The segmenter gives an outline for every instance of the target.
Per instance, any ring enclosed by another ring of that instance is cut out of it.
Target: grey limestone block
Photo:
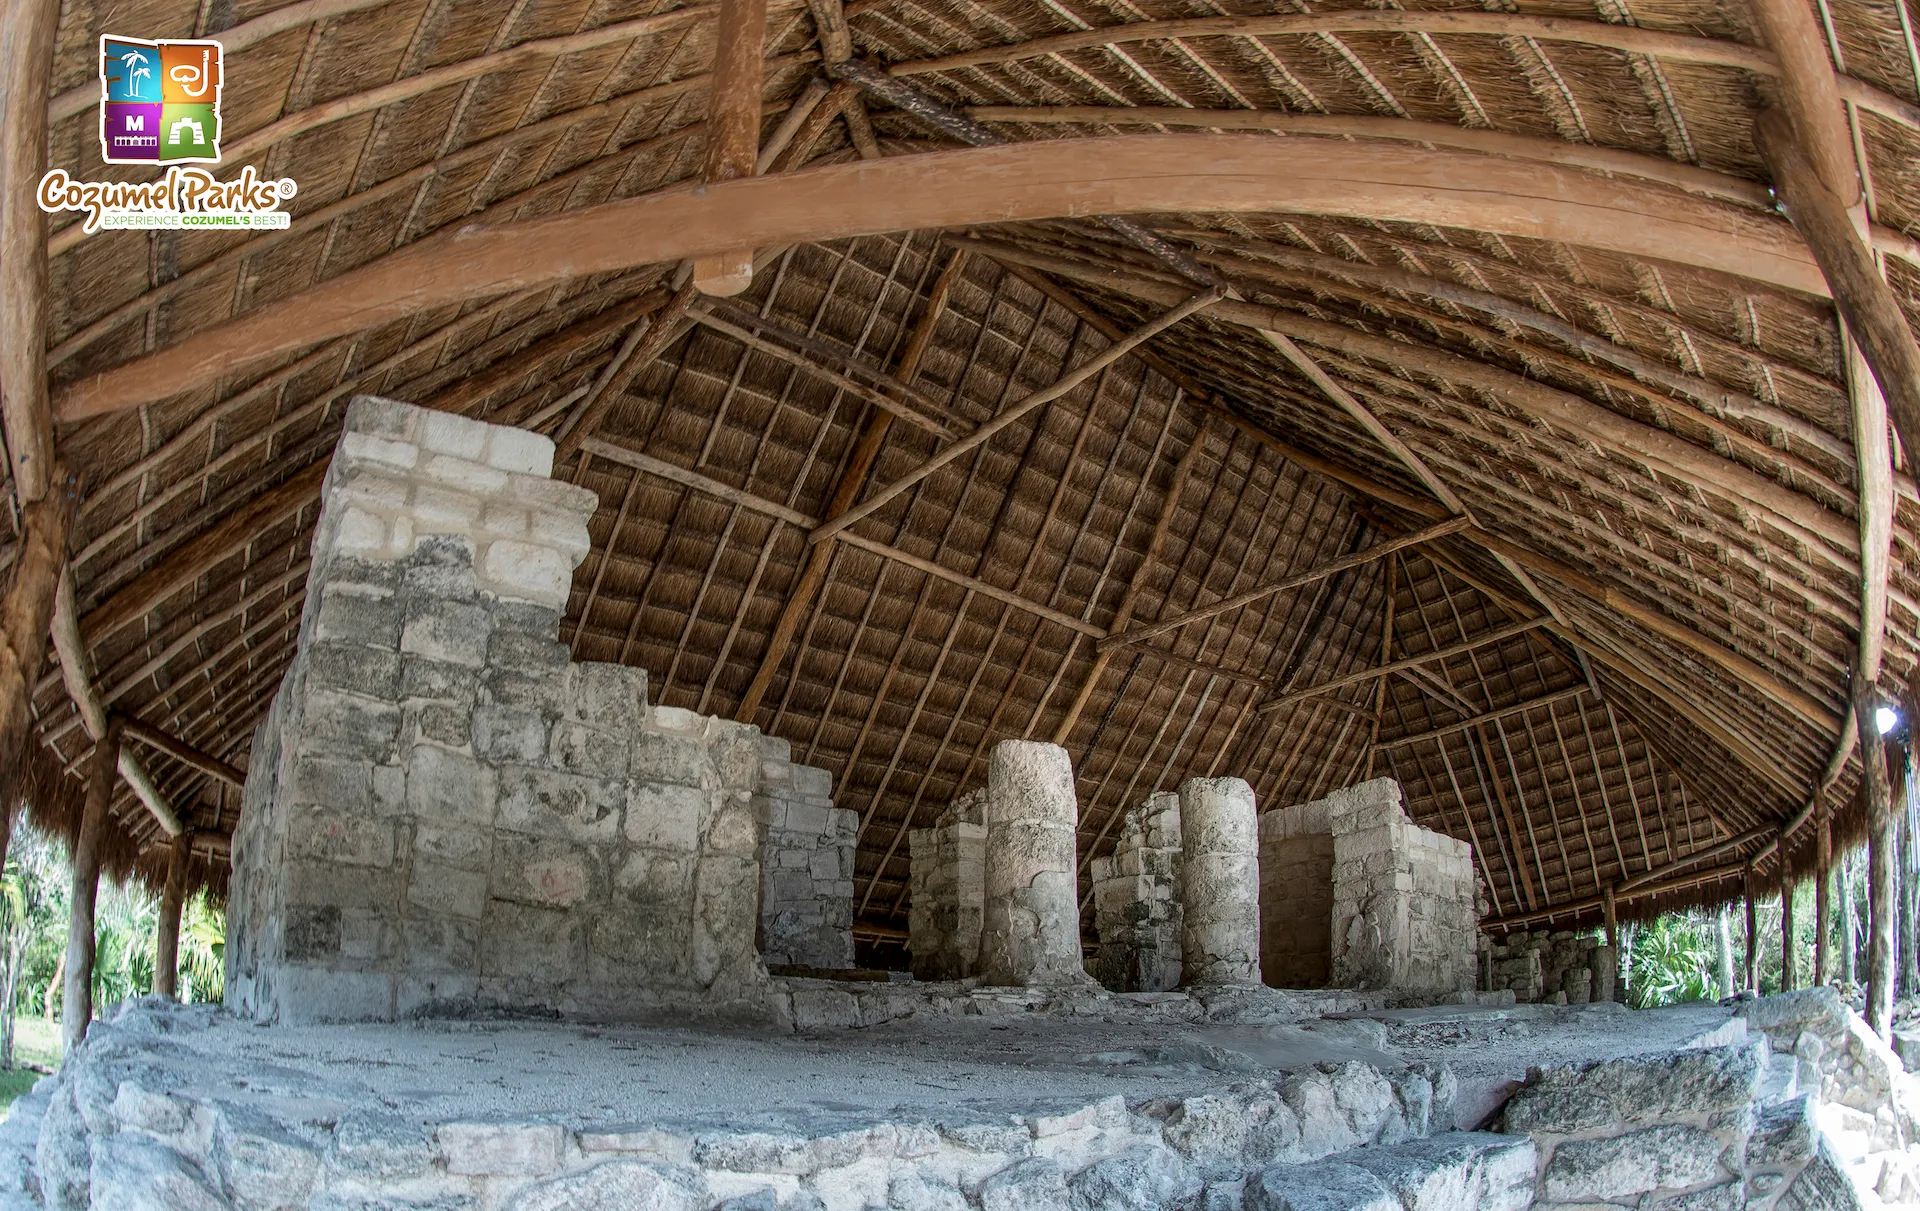
[[[988,781],[988,822],[985,848],[984,913],[981,939],[981,975],[988,983],[1017,985],[1072,984],[1086,982],[1080,947],[1075,866],[1075,830],[1078,812],[1072,769],[1065,751],[1057,746],[1024,741],[1000,741],[991,751]]]

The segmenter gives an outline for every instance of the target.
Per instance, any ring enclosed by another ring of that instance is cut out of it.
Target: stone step
[[[1271,1166],[1246,1183],[1244,1211],[1518,1211],[1533,1205],[1536,1162],[1536,1147],[1527,1137],[1478,1132],[1452,1132],[1387,1146],[1361,1148],[1308,1164]]]

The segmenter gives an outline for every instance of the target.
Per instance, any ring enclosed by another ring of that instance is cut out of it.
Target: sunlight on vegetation
[[[72,876],[63,847],[21,823],[16,825],[0,884],[0,1109],[30,1088],[40,1074],[58,1064],[61,1002]],[[101,1011],[119,1001],[151,992],[160,899],[138,884],[121,885],[103,879],[96,904],[95,1004]],[[219,1001],[224,993],[224,914],[201,893],[189,899],[182,913],[178,984],[181,999],[191,1002]]]
[[[1713,925],[1696,922],[1685,915],[1666,915],[1636,929],[1628,956],[1629,972],[1629,1003],[1636,1008],[1649,1008],[1720,997],[1716,971],[1717,959]]]

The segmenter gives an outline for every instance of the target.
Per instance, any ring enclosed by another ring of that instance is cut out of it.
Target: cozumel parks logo
[[[264,180],[249,165],[233,181],[219,181],[209,169],[193,166],[219,163],[224,79],[223,47],[214,40],[148,40],[105,34],[99,39],[101,90],[99,136],[103,160],[109,164],[146,165],[167,170],[156,180],[135,183],[79,181],[60,169],[44,174],[37,195],[45,212],[86,211],[86,232],[108,229],[287,228],[290,217],[277,207],[297,193],[292,179]]]
[[[100,134],[103,157],[108,163],[219,162],[220,99],[223,83],[222,46],[216,41],[147,41],[103,35],[100,42],[102,95]]]

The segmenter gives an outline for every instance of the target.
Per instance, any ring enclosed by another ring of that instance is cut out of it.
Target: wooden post
[[[1831,810],[1823,795],[1817,818],[1816,853],[1814,986],[1825,986],[1833,976],[1831,956],[1832,944],[1831,884],[1833,879]]]
[[[825,580],[832,553],[831,543],[810,544],[805,561],[770,635],[758,669],[733,717],[738,721],[751,722]],[[952,291],[963,270],[967,253],[956,249],[936,279],[924,309],[893,373],[896,381],[911,385]],[[872,411],[825,510],[827,518],[837,517],[852,507],[895,419],[891,412]]]
[[[1753,859],[1746,860],[1744,877],[1745,937],[1745,960],[1743,989],[1758,992],[1758,939],[1756,904],[1756,871]]]
[[[11,99],[0,119],[0,283],[0,423],[10,457],[14,492],[23,506],[39,501],[56,483],[52,418],[46,366],[48,269],[46,248],[47,216],[36,204],[35,192],[48,161],[48,97],[61,0],[17,0],[7,6],[4,33],[0,38],[0,94]],[[0,752],[0,767],[9,764],[6,752]]]
[[[100,849],[116,775],[122,733],[118,718],[109,723],[107,733],[95,742],[90,760],[84,812],[72,856],[73,867],[69,930],[65,955],[63,1006],[63,1054],[70,1054],[86,1036],[93,1011],[91,982],[95,953],[95,912],[100,864]]]
[[[1795,938],[1794,896],[1796,887],[1792,880],[1783,876],[1781,899],[1782,921],[1782,961],[1781,992],[1790,991],[1799,986],[1798,962]]]
[[[181,920],[184,904],[187,867],[191,853],[192,833],[184,831],[171,839],[167,876],[156,932],[154,971],[154,990],[159,995],[171,998],[177,998],[178,945]]]
[[[1615,1001],[1624,1003],[1626,999],[1624,982],[1620,977],[1622,968],[1615,893],[1612,884],[1607,884],[1602,887],[1602,913],[1606,944],[1610,951],[1615,969]]]
[[[1801,233],[1828,282],[1835,306],[1872,370],[1886,402],[1892,423],[1907,451],[1920,450],[1920,354],[1899,305],[1853,221],[1846,200],[1822,181],[1806,151],[1797,143],[1795,126],[1782,111],[1767,109],[1755,126],[1756,141],[1773,174],[1775,187],[1796,229]]]
[[[707,148],[702,180],[709,185],[754,175],[758,156],[765,48],[766,0],[720,0],[707,120]],[[704,294],[719,296],[738,295],[753,282],[753,248],[748,248],[694,258],[692,284]]]
[[[19,784],[32,729],[30,698],[42,671],[60,575],[65,564],[77,493],[73,480],[62,473],[57,479],[54,490],[23,510],[24,537],[4,597],[0,599],[0,814],[9,820],[18,798]],[[0,842],[0,864],[5,860],[5,844]]]
[[[1868,896],[1868,956],[1866,1018],[1869,1028],[1883,1039],[1889,1039],[1893,1001],[1893,972],[1892,817],[1883,741],[1874,717],[1880,700],[1875,686],[1861,682],[1854,687],[1854,706],[1859,732],[1860,756],[1863,768],[1862,787],[1869,845]]]

